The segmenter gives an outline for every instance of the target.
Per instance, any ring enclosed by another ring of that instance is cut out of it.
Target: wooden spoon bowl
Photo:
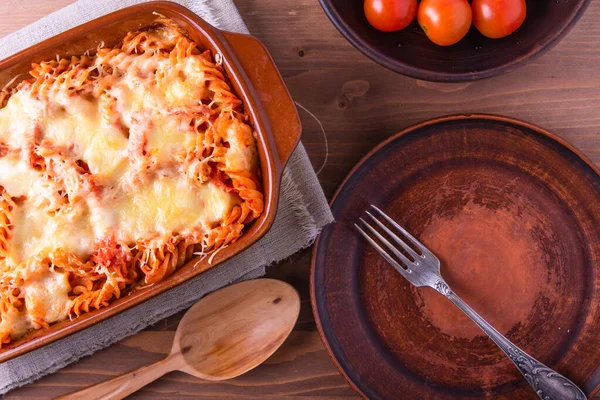
[[[59,399],[120,399],[134,392],[169,372],[179,370],[204,380],[217,381],[234,378],[258,366],[277,350],[289,335],[295,324],[300,311],[300,299],[295,289],[287,283],[270,279],[259,279],[236,284],[208,295],[189,309],[182,319],[178,327],[171,352],[165,359],[101,383],[64,396]]]

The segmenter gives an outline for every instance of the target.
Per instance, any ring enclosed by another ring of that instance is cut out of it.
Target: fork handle
[[[434,287],[437,291],[445,296],[461,310],[487,334],[511,360],[540,398],[544,400],[583,400],[587,399],[584,393],[570,380],[541,363],[526,353],[510,341],[485,320],[457,295],[450,288],[445,281],[440,280],[435,283]]]

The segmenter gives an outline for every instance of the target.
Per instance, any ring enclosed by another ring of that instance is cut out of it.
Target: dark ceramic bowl
[[[527,17],[523,25],[513,34],[503,39],[489,39],[483,36],[473,27],[463,40],[452,46],[442,47],[430,42],[415,21],[407,28],[401,31],[390,33],[381,32],[370,26],[363,12],[363,0],[320,0],[321,5],[337,29],[359,50],[378,63],[394,71],[419,79],[431,81],[452,82],[470,81],[499,75],[516,69],[546,52],[555,45],[567,34],[584,12],[591,0],[527,0]]]

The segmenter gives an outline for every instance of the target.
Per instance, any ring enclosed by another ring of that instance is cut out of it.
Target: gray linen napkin
[[[225,263],[142,304],[66,338],[14,359],[0,364],[0,395],[55,371],[85,356],[93,353],[139,331],[152,324],[190,306],[204,295],[235,281],[255,278],[264,275],[265,266],[286,258],[311,244],[323,226],[333,221],[330,210],[303,146],[301,143],[291,157],[283,177],[279,208],[275,222],[268,234],[251,248]],[[139,3],[146,0],[80,0],[0,40],[0,59],[80,24],[120,8]],[[213,25],[225,30],[247,33],[247,29],[232,0],[172,0],[185,6]]]

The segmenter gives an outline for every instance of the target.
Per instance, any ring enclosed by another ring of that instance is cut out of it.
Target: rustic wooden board
[[[343,39],[324,14],[316,0],[235,0],[251,32],[266,44],[280,69],[294,98],[318,117],[327,133],[329,148],[328,162],[318,177],[329,197],[350,168],[369,150],[381,141],[409,125],[430,118],[452,113],[475,112],[503,114],[537,124],[569,141],[596,163],[600,163],[600,48],[596,42],[600,32],[600,2],[593,2],[581,20],[565,40],[543,57],[515,73],[469,84],[432,84],[401,76],[379,66],[362,55]],[[316,332],[308,298],[308,273],[309,255],[306,251],[269,270],[269,276],[286,280],[294,285],[303,296],[300,320],[289,341],[264,365],[242,377],[224,383],[206,383],[180,373],[171,373],[132,397],[137,398],[256,398],[317,397],[322,399],[357,398],[328,358]],[[168,351],[180,315],[170,318],[137,335],[8,395],[7,399],[39,399],[53,397],[108,378],[162,358]],[[5,0],[0,3],[0,37],[68,4],[73,0]],[[320,167],[325,157],[324,139],[317,122],[300,109],[304,127],[303,140],[316,168]]]

